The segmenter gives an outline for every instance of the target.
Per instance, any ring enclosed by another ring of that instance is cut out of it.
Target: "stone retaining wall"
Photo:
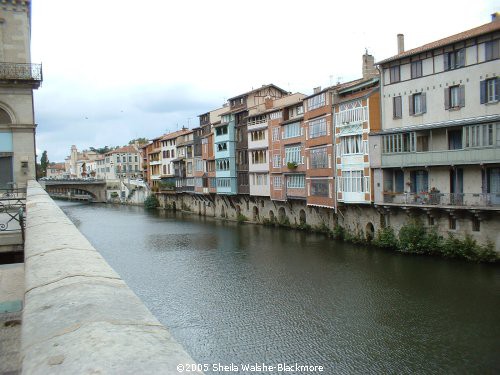
[[[36,181],[30,181],[28,185],[25,254],[25,289],[21,344],[22,372],[28,374],[177,374],[177,363],[195,363],[181,346],[171,336],[168,331],[150,312],[119,276],[107,263],[52,200]]]

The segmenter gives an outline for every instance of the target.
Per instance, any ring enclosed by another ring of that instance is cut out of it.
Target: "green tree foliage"
[[[150,209],[154,209],[158,207],[159,206],[159,202],[155,194],[152,194],[146,198],[144,202],[144,204],[145,208]]]
[[[48,156],[47,155],[47,150],[43,151],[40,161],[40,171],[41,177],[45,177],[46,176],[47,168],[49,164]]]
[[[145,138],[141,137],[143,138],[138,138],[130,140],[128,144],[131,145],[132,145],[136,142],[140,145],[146,144],[150,141],[146,138]]]

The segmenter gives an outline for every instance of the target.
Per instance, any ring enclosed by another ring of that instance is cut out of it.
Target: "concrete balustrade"
[[[25,254],[25,290],[21,345],[22,371],[26,374],[177,374],[177,364],[195,363],[171,336],[166,328],[159,322],[57,206],[36,181],[30,181],[28,185]]]

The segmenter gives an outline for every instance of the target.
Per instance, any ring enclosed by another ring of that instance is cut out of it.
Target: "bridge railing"
[[[47,194],[36,181],[28,181],[25,253],[25,292],[22,322],[21,347],[22,369],[24,374],[75,374],[92,373],[115,374],[177,374],[177,365],[195,363],[168,331],[153,315]]]

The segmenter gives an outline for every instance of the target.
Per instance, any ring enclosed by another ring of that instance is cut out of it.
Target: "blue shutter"
[[[486,81],[484,80],[482,81],[480,81],[480,103],[483,104],[487,102],[487,98],[486,100],[487,94],[487,88]]]

